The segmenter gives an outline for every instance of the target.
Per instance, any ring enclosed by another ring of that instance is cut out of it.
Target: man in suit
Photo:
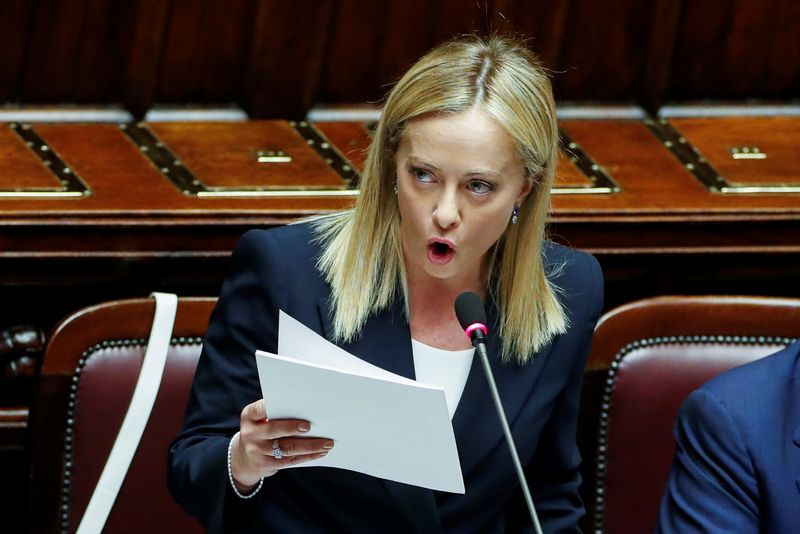
[[[662,499],[657,532],[668,533],[706,532],[715,533],[781,533],[800,532],[800,340],[778,353],[721,374],[691,394],[679,412],[675,430],[677,452]]]

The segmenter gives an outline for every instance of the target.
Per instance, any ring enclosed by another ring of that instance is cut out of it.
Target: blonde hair
[[[432,113],[459,113],[477,104],[509,134],[519,149],[528,179],[533,182],[533,189],[520,206],[518,223],[510,226],[493,249],[487,292],[498,306],[500,317],[501,356],[506,360],[527,361],[556,335],[566,330],[567,319],[543,264],[542,249],[558,150],[558,134],[555,109],[550,82],[538,58],[519,42],[501,37],[482,38],[471,36],[447,42],[430,51],[406,72],[389,94],[376,129],[361,176],[360,195],[353,210],[313,220],[323,251],[317,265],[332,288],[334,338],[346,342],[357,336],[369,316],[390,304],[398,291],[402,291],[408,312],[407,288],[400,238],[400,215],[393,185],[395,177],[395,154],[405,126],[417,117]]]

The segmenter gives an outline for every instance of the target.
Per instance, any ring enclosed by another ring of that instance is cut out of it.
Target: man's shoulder
[[[741,401],[744,393],[748,396],[759,393],[764,395],[781,394],[780,385],[788,381],[797,379],[800,356],[800,339],[792,344],[772,354],[724,372],[705,383],[700,389],[730,402]]]

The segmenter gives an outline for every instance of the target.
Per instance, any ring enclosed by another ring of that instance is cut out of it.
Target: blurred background
[[[303,216],[347,207],[357,192],[357,171],[383,96],[404,71],[432,46],[458,34],[512,33],[526,40],[552,73],[565,147],[551,219],[552,238],[596,254],[606,275],[606,309],[640,298],[666,294],[737,294],[800,297],[800,183],[796,145],[800,134],[800,2],[793,0],[27,0],[1,0],[0,9],[0,383],[0,531],[26,531],[31,514],[46,513],[31,501],[30,458],[50,453],[30,435],[44,346],[57,322],[77,309],[112,299],[144,296],[155,290],[216,297],[236,238],[249,227],[279,225]],[[207,199],[175,178],[178,168],[161,165],[163,159],[190,171],[189,179],[229,196]],[[277,179],[260,165],[285,147],[291,162]],[[335,145],[330,156],[309,149],[315,145]]]
[[[797,37],[800,7],[794,0],[610,0],[417,0],[395,1],[341,0],[120,0],[3,0],[0,9],[0,102],[16,105],[69,104],[114,105],[141,119],[156,106],[213,105],[236,106],[253,118],[302,118],[316,105],[376,103],[402,72],[430,47],[454,35],[465,33],[516,32],[525,38],[553,72],[557,98],[562,101],[633,102],[652,112],[667,103],[701,100],[795,99],[800,93],[800,41]]]

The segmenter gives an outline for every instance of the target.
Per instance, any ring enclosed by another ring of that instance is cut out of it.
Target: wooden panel
[[[160,60],[165,39],[165,33],[170,3],[157,0],[142,0],[136,7],[132,20],[132,35],[124,78],[125,82],[121,94],[121,100],[134,116],[138,118],[143,118],[145,114],[154,104],[157,84]]]
[[[647,49],[645,45],[652,21],[652,3],[633,0],[619,0],[611,3],[588,0],[579,0],[571,3],[566,25],[569,30],[562,43],[561,63],[556,66],[560,73],[556,76],[559,97],[567,99],[628,99],[634,96],[636,86],[644,71]]]
[[[345,158],[352,163],[353,167],[359,171],[363,168],[370,142],[370,137],[366,126],[360,123],[352,122],[320,122],[315,125],[339,152]]]
[[[243,228],[284,223],[305,215],[344,208],[353,202],[348,196],[311,196],[299,198],[199,198],[184,194],[114,125],[61,125],[37,125],[35,129],[85,182],[93,193],[80,199],[0,199],[0,255],[18,257],[53,255],[64,257],[113,254],[136,257],[181,254],[225,255]],[[556,234],[577,247],[603,254],[701,252],[800,252],[800,195],[753,194],[723,195],[709,192],[640,120],[564,120],[560,127],[620,186],[620,192],[604,194],[554,194],[551,223]],[[196,177],[210,187],[276,186],[343,187],[344,180],[284,122],[251,122],[247,123],[191,124],[154,124],[148,125]],[[328,123],[318,127],[342,155],[360,168],[369,137],[363,125]],[[782,161],[793,156],[788,147],[763,146],[775,154],[772,181],[796,178],[796,166]],[[736,130],[717,121],[717,138],[701,131],[686,133],[714,160],[718,155],[702,143],[713,140],[714,148],[729,142],[724,136]],[[587,176],[562,156],[557,186],[587,187]],[[255,151],[262,149],[284,149],[295,161],[264,168],[255,163]],[[774,131],[775,138],[795,139],[799,118],[785,118],[762,128]],[[15,169],[0,177],[5,184],[17,178]],[[33,169],[30,159],[17,157],[22,168]],[[12,138],[12,145],[19,152],[21,144]]]
[[[3,74],[0,78],[0,102],[17,99],[19,93],[24,63],[24,58],[28,37],[27,31],[33,10],[33,4],[26,0],[7,0],[0,3],[0,70]]]
[[[76,54],[70,66],[75,71],[70,76],[71,87],[69,95],[72,100],[83,103],[110,102],[116,101],[124,85],[124,70],[127,65],[129,45],[132,34],[131,21],[135,12],[133,3],[127,2],[108,2],[104,0],[86,0]]]
[[[317,100],[323,102],[336,102],[353,101],[357,102],[376,101],[382,98],[385,90],[373,75],[376,69],[377,58],[382,48],[382,39],[387,23],[386,19],[389,3],[381,2],[363,2],[356,0],[340,0],[333,15],[334,27],[331,36],[331,41],[326,53],[322,73],[321,84]],[[409,36],[413,39],[419,38],[413,33]]]
[[[246,86],[243,103],[250,116],[256,118],[285,118],[302,119],[313,103],[321,71],[323,58],[330,55],[326,47],[328,27],[333,6],[333,0],[296,0],[290,3],[279,0],[266,0],[258,3],[255,15],[255,28],[246,75]],[[347,62],[358,56],[354,47],[350,52]]]
[[[634,100],[652,112],[664,102],[703,98],[795,98],[800,91],[800,43],[795,34],[800,22],[800,3],[790,0],[764,3],[758,0],[657,0],[643,3],[635,0],[550,2],[546,0],[422,0],[379,2],[360,0],[234,0],[230,2],[177,0],[41,0],[34,2],[7,0],[0,7],[0,102],[122,104],[138,118],[157,103],[219,104],[238,103],[254,118],[302,118],[313,104],[378,102],[403,71],[430,47],[460,33],[518,32],[553,70],[557,98],[564,100]]]
[[[36,155],[15,132],[3,124],[0,124],[0,190],[43,188],[56,188],[60,186],[56,176],[47,169]]]
[[[27,55],[23,90],[26,98],[38,101],[72,100],[73,96],[74,79],[73,74],[75,66],[78,62],[78,54],[81,41],[81,33],[84,22],[83,16],[88,0],[45,0],[37,2],[31,27],[30,42]]]
[[[762,185],[790,184],[800,188],[800,154],[797,149],[797,141],[800,137],[800,119],[785,117],[768,117],[746,118],[727,117],[725,118],[704,118],[674,119],[670,121],[703,155],[729,183],[743,185],[751,184]],[[766,155],[766,159],[734,159],[730,149],[736,147],[759,147],[760,153]],[[796,195],[796,202],[800,205],[800,195]]]
[[[234,102],[238,100],[243,83],[243,76],[252,35],[254,2],[250,0],[236,0],[223,2],[204,0],[173,0],[171,14],[166,30],[163,55],[161,62],[157,100],[162,102]]]
[[[764,3],[758,0],[700,0],[686,3],[683,18],[683,24],[679,32],[671,84],[673,94],[678,98],[733,98],[778,97],[796,94],[800,86],[800,48],[797,37],[797,26],[800,19],[800,7],[792,0],[779,0]]]
[[[180,159],[202,183],[210,187],[271,187],[345,189],[347,184],[308,144],[297,132],[284,121],[260,121],[244,123],[153,123],[148,126]],[[257,153],[261,150],[281,151],[293,159],[290,163],[257,163]]]
[[[568,33],[567,18],[569,11],[570,2],[550,2],[546,0],[539,0],[527,2],[518,0],[498,0],[493,3],[493,10],[492,27],[499,32],[520,34],[530,39],[528,43],[529,47],[539,55],[548,67],[553,68],[559,65],[560,61],[564,37]]]
[[[582,172],[571,158],[569,154],[565,154],[562,150],[559,154],[556,176],[554,183],[554,187],[559,188],[568,187],[575,188],[588,187],[593,184],[586,174]]]

